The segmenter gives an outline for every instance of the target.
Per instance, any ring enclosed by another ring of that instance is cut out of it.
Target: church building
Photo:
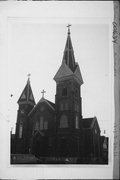
[[[83,79],[79,65],[75,60],[74,52],[72,44],[71,37],[70,26],[68,26],[67,38],[62,61],[60,67],[54,77],[56,85],[55,103],[52,102],[44,98],[45,91],[43,89],[43,97],[36,104],[30,83],[30,78],[28,77],[27,83],[17,103],[19,107],[17,117],[14,148],[13,151],[14,154],[33,154],[37,157],[50,157],[75,158],[83,160],[93,158],[99,159],[101,155],[100,148],[100,128],[96,117],[83,118],[82,113],[82,105],[81,88],[83,83]]]

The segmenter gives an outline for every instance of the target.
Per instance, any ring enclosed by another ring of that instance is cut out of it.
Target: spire
[[[35,101],[31,87],[30,82],[30,74],[28,74],[28,78],[27,83],[18,101],[18,104],[28,104],[35,105]]]
[[[55,81],[58,82],[64,79],[64,80],[72,77],[77,81],[80,85],[83,84],[83,81],[80,69],[78,63],[76,62],[75,61],[74,53],[71,40],[70,33],[70,26],[72,25],[69,25],[67,26],[68,30],[67,39],[66,43],[63,57],[62,64],[55,75],[54,78]]]
[[[71,40],[70,33],[70,26],[72,25],[69,25],[67,26],[68,30],[68,34],[65,48],[63,58],[63,63],[67,63],[66,64],[72,71],[73,72],[74,72],[76,67],[75,64],[75,60],[74,53]]]

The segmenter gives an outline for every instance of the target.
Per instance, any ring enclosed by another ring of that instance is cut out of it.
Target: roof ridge
[[[28,115],[29,116],[34,110],[35,109],[36,109],[39,104],[43,102],[46,102],[54,111],[55,109],[55,104],[48,100],[43,97],[42,97],[38,102],[33,108]],[[54,106],[53,107],[53,105],[54,105]]]

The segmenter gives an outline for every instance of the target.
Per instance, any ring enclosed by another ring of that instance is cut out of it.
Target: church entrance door
[[[33,136],[32,145],[32,154],[33,154],[37,157],[43,157],[48,155],[46,154],[47,152],[47,146],[48,142],[47,144],[47,139],[44,135],[39,132],[38,132]]]

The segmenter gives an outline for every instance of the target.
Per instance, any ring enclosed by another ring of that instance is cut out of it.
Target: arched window
[[[40,130],[47,130],[48,128],[48,122],[45,120],[43,116],[40,116]]]
[[[23,128],[22,124],[20,124],[19,129],[19,138],[22,138],[22,134]]]
[[[76,114],[75,124],[75,128],[78,129],[79,129],[79,120],[77,115]]]
[[[60,128],[67,128],[68,126],[68,119],[66,115],[62,115],[60,119]]]
[[[40,119],[40,130],[43,130],[44,128],[43,119],[44,121],[43,116],[41,116]]]
[[[62,91],[62,96],[67,96],[67,88],[65,86]]]

